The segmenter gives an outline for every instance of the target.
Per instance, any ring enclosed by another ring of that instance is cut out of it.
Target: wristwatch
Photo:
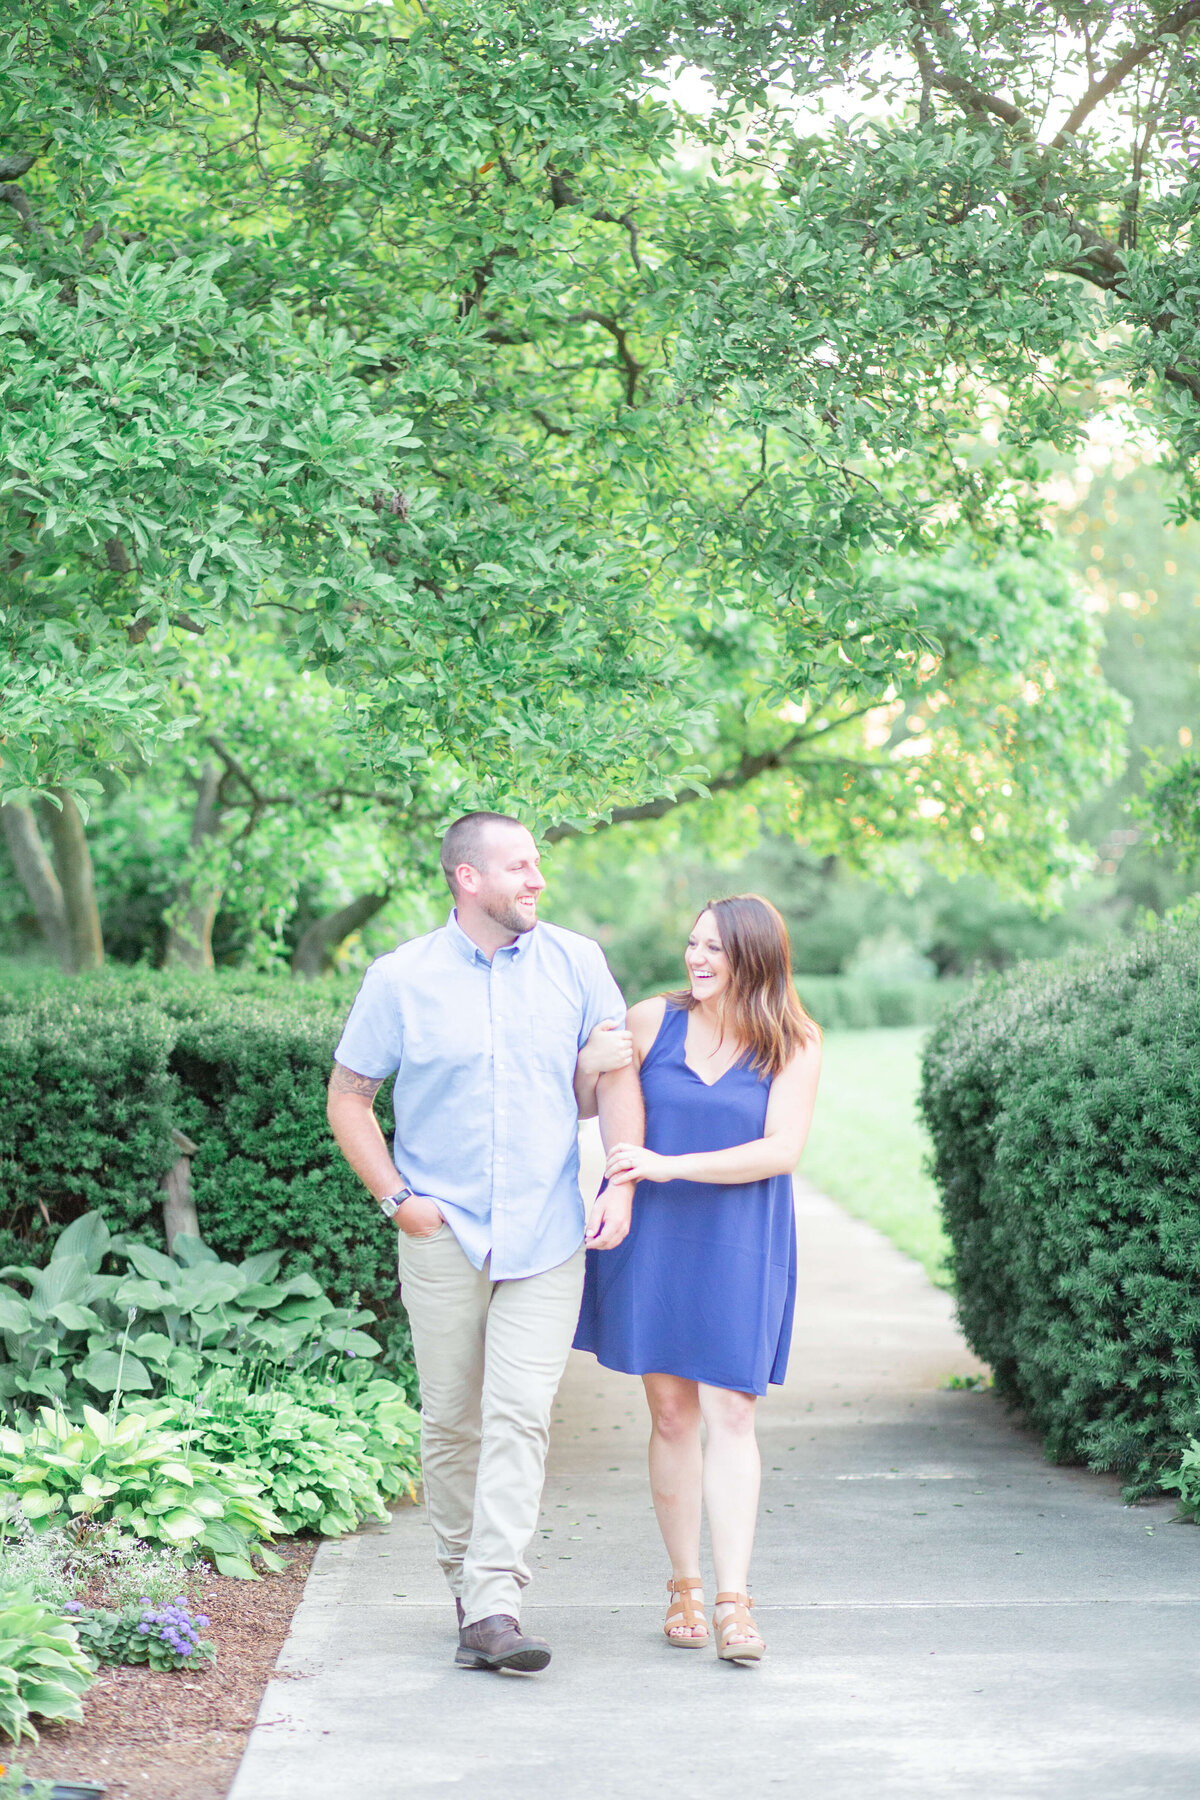
[[[378,1203],[384,1216],[389,1222],[393,1222],[397,1213],[402,1205],[410,1198],[414,1196],[415,1190],[407,1186],[393,1194],[380,1198]]]

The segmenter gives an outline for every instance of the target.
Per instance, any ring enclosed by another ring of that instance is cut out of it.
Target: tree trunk
[[[315,921],[304,931],[293,952],[290,965],[292,975],[306,979],[315,979],[330,967],[333,951],[349,934],[363,925],[383,908],[390,896],[391,888],[387,887],[381,892],[362,895],[338,910]]]
[[[0,807],[0,815],[8,848],[18,877],[32,905],[39,925],[56,959],[65,970],[72,967],[70,938],[62,889],[44,845],[33,810],[28,806],[7,804]]]
[[[164,1226],[168,1255],[172,1252],[176,1238],[184,1234],[197,1238],[201,1236],[197,1212],[190,1185],[190,1159],[200,1148],[177,1129],[172,1129],[171,1135],[175,1146],[181,1153],[176,1162],[159,1183],[163,1197]]]
[[[175,905],[176,922],[170,925],[165,958],[165,966],[180,966],[203,971],[213,970],[212,929],[221,896],[221,885],[207,886],[196,877],[188,877],[178,889]],[[202,771],[190,836],[190,850],[201,849],[207,839],[217,835],[220,828],[220,810],[218,799],[220,772],[216,764],[209,764]]]
[[[104,960],[104,947],[94,888],[93,865],[81,815],[74,799],[69,792],[58,788],[55,793],[59,806],[47,804],[44,810],[45,823],[52,845],[55,869],[61,888],[69,946],[70,966],[74,972],[100,968]]]

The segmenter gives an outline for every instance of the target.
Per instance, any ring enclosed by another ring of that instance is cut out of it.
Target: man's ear
[[[472,865],[463,863],[457,866],[454,873],[458,891],[472,895],[478,893],[481,880],[480,872]]]

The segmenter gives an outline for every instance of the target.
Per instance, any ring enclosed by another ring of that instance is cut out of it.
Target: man
[[[550,1662],[550,1647],[520,1630],[520,1596],[530,1576],[525,1555],[537,1525],[552,1404],[576,1327],[583,1278],[585,1219],[578,1181],[576,1061],[592,1030],[626,1009],[598,944],[537,919],[538,898],[545,885],[533,837],[514,817],[478,812],[459,819],[444,835],[440,860],[455,903],[447,925],[376,960],[367,973],[335,1053],[327,1113],[339,1147],[399,1231],[399,1276],[411,1325],[421,1390],[424,1489],[439,1559],[459,1608],[459,1666],[536,1671]],[[638,1081],[628,1057],[625,1067],[598,1076],[597,1099],[605,1144],[642,1141],[644,1122]],[[628,1233],[633,1189],[627,1182],[606,1188],[586,1221],[586,1243],[597,1250],[615,1247]],[[394,1071],[395,1160],[373,1115],[373,1096]]]

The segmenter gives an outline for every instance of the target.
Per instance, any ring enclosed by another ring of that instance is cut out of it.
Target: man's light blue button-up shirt
[[[336,1062],[366,1077],[383,1079],[394,1073],[395,1163],[413,1189],[436,1200],[469,1260],[480,1269],[490,1253],[492,1279],[522,1278],[559,1266],[582,1242],[585,1214],[578,1181],[577,1108],[572,1083],[578,1050],[598,1022],[624,1019],[626,1005],[598,943],[559,927],[542,922],[488,959],[459,926],[453,911],[445,927],[402,945],[370,965],[334,1054]]]

